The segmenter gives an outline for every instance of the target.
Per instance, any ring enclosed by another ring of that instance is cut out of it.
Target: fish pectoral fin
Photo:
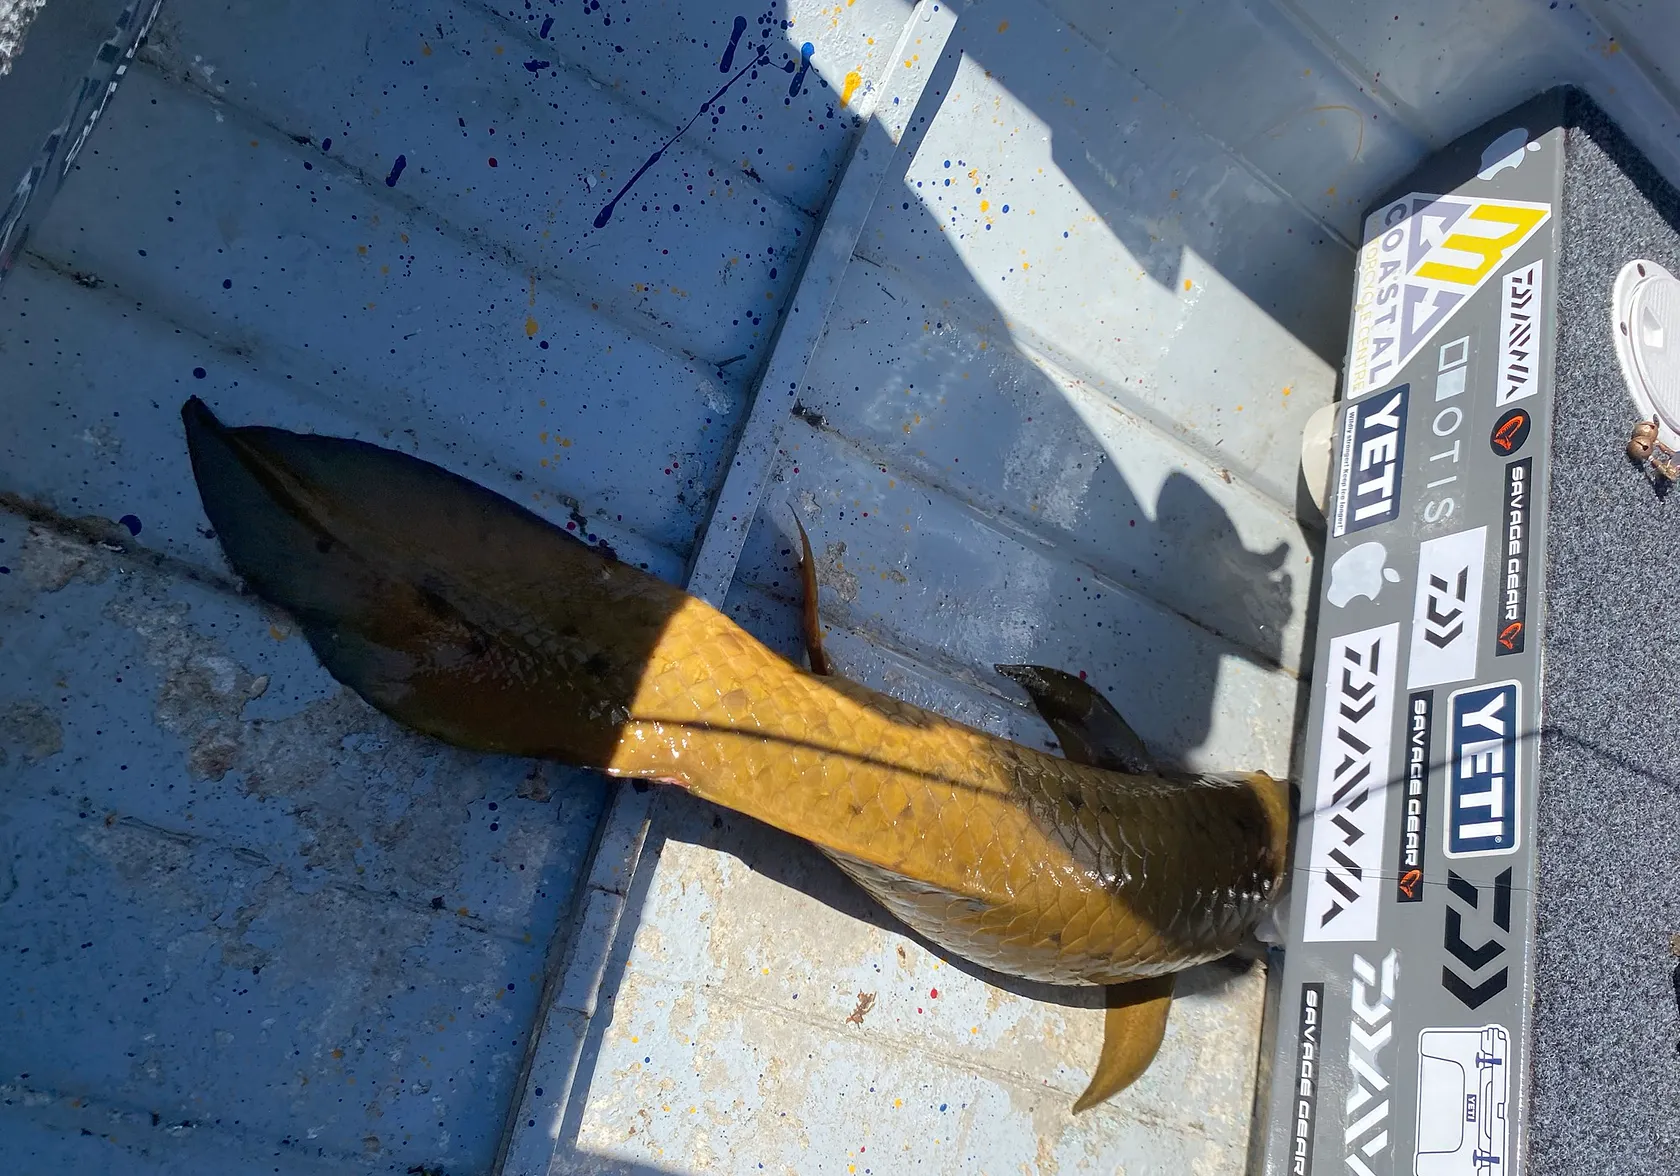
[[[1102,1051],[1089,1085],[1073,1105],[1072,1112],[1077,1114],[1100,1104],[1126,1088],[1143,1074],[1156,1056],[1163,1039],[1176,977],[1169,975],[1109,986]]]
[[[1099,691],[1074,675],[1048,667],[1029,665],[996,665],[996,670],[1025,688],[1040,715],[1056,735],[1068,759],[1091,766],[1134,774],[1154,773],[1155,764],[1142,740]]]
[[[800,574],[804,596],[802,614],[802,624],[811,671],[820,676],[830,676],[831,669],[822,645],[822,635],[818,599],[818,586],[812,550],[806,531],[796,515],[794,519],[802,544],[802,559],[800,565]]]

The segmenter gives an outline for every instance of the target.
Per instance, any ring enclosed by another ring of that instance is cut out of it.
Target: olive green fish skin
[[[1247,938],[1282,886],[1290,824],[1285,786],[1259,773],[1218,776],[1135,775],[1079,764],[984,733],[844,679],[817,677],[773,652],[717,610],[646,573],[613,561],[514,503],[425,462],[370,445],[267,429],[226,429],[195,399],[182,409],[201,497],[231,563],[259,594],[294,613],[329,672],[400,722],[463,747],[554,759],[625,776],[666,781],[816,843],[906,924],[960,956],[1004,973],[1055,984],[1103,984],[1166,974],[1225,955]]]

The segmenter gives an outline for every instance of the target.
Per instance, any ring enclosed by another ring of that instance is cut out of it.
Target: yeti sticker
[[[1364,402],[1351,405],[1346,409],[1333,531],[1335,537],[1391,521],[1398,515],[1405,447],[1406,419],[1409,385],[1401,385]]]

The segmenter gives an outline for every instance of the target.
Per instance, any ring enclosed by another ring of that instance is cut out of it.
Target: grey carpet
[[[1661,497],[1622,452],[1636,415],[1621,380],[1610,331],[1612,282],[1624,261],[1645,256],[1680,274],[1680,201],[1592,106],[1572,103],[1564,208],[1550,511],[1546,558],[1541,765],[1536,832],[1539,856],[1533,1041],[1530,1063],[1529,1171],[1536,1176],[1680,1172],[1680,980],[1669,942],[1680,926],[1680,689],[1669,644],[1680,639],[1680,489]]]

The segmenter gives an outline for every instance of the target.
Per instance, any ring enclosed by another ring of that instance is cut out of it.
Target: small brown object
[[[860,992],[857,995],[857,1004],[850,1016],[846,1019],[847,1023],[862,1025],[864,1017],[873,1009],[876,999],[876,994]]]
[[[1676,957],[1680,957],[1680,933],[1675,933],[1671,938],[1669,946],[1671,954]]]
[[[1640,421],[1634,428],[1627,446],[1627,454],[1635,461],[1644,462],[1652,456],[1659,432],[1656,417],[1649,421]]]

